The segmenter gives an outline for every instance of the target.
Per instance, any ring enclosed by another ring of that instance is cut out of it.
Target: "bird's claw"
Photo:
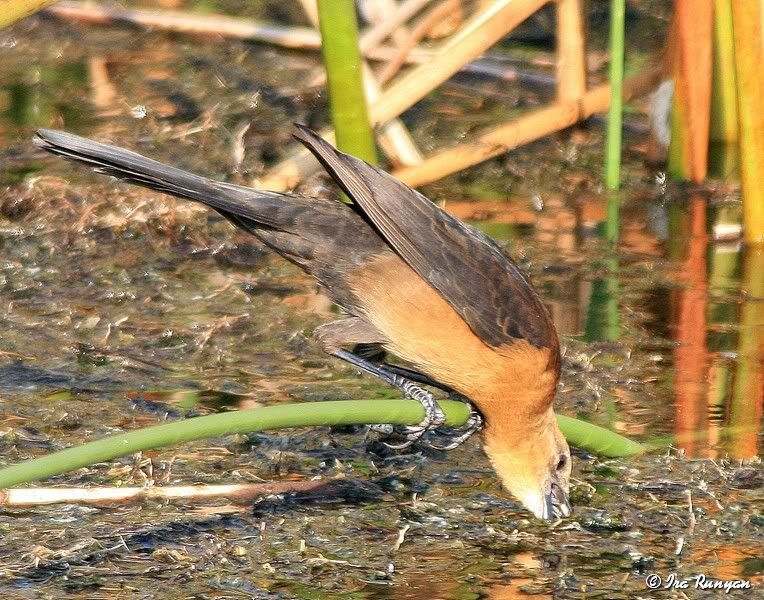
[[[437,432],[440,436],[445,437],[449,440],[445,445],[438,445],[427,439],[422,440],[423,444],[432,449],[443,451],[447,451],[452,450],[461,445],[473,435],[481,430],[485,424],[482,416],[472,404],[468,403],[470,410],[470,415],[464,425],[444,431],[440,430]]]
[[[406,397],[420,403],[425,411],[425,416],[421,422],[414,426],[396,427],[387,424],[370,426],[371,430],[387,436],[393,433],[402,437],[406,440],[399,444],[395,444],[383,441],[387,447],[397,450],[408,448],[421,439],[424,434],[442,426],[446,418],[444,413],[435,400],[432,394],[415,383],[407,380],[401,387]]]
[[[470,408],[470,416],[464,425],[444,431],[440,429],[446,421],[445,415],[435,400],[431,393],[412,382],[406,382],[402,388],[407,398],[416,400],[421,403],[425,410],[425,417],[418,425],[399,428],[388,425],[372,425],[371,430],[387,435],[394,433],[406,439],[401,443],[395,444],[384,441],[383,443],[389,448],[398,450],[405,449],[418,442],[429,448],[442,451],[451,450],[461,445],[474,434],[482,429],[484,424],[482,416],[473,405],[466,400]],[[430,432],[436,432],[439,436],[448,438],[447,444],[440,445],[423,437]]]
[[[379,434],[383,436],[388,436],[393,434],[395,430],[394,426],[390,424],[373,424],[369,426],[369,431]]]

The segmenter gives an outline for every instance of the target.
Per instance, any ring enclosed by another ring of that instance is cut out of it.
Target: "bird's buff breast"
[[[549,361],[549,350],[534,348],[524,340],[499,348],[490,347],[477,337],[460,315],[424,280],[396,255],[388,255],[370,261],[350,276],[349,282],[365,313],[363,317],[388,339],[387,349],[422,372],[473,400],[483,410],[486,404],[503,399],[507,390],[513,390],[513,397],[519,390],[556,385],[556,381],[544,381]]]

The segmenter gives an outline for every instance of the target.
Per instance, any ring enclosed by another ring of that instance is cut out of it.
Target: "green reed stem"
[[[563,415],[557,415],[557,420],[561,431],[571,445],[601,456],[615,458],[641,454],[647,451],[646,447],[637,442],[612,431],[591,423]]]
[[[362,60],[358,43],[358,29],[354,0],[318,0],[319,23],[322,39],[322,55],[326,70],[332,119],[338,148],[372,164],[377,164],[377,154],[372,129],[370,125],[362,75]]]
[[[625,0],[611,0],[610,34],[610,52],[609,77],[611,88],[611,94],[606,137],[606,153],[605,162],[606,186],[613,191],[619,189],[621,178],[621,158],[623,95],[624,57]]]
[[[0,469],[0,489],[49,477],[101,462],[142,451],[212,437],[294,427],[388,423],[396,425],[415,425],[424,418],[424,410],[418,402],[410,400],[356,400],[352,401],[329,401],[283,405],[236,411],[181,420],[114,435]],[[571,444],[608,457],[626,456],[646,451],[642,445],[601,427],[565,416],[557,416],[561,429]],[[462,402],[443,400],[438,402],[446,415],[446,425],[456,427],[465,423],[469,415],[468,407]]]

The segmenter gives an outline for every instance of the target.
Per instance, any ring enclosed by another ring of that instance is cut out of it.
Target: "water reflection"
[[[740,282],[740,263],[741,245],[739,240],[734,239],[729,241],[719,240],[710,245],[708,256],[708,280],[709,296],[707,313],[708,317],[706,342],[710,358],[707,380],[708,388],[708,434],[709,454],[714,457],[718,454],[717,447],[721,446],[727,403],[727,399],[731,396],[735,370],[735,357],[737,338],[736,324],[740,315],[740,306],[736,298]],[[716,210],[713,218],[715,226],[720,220],[720,211]]]
[[[612,419],[617,418],[624,430],[652,432],[661,428],[673,432],[687,455],[751,457],[759,452],[763,400],[764,270],[760,249],[742,247],[738,242],[737,207],[694,194],[667,202],[653,189],[630,191],[622,198],[609,198],[590,193],[566,196],[543,189],[531,197],[446,203],[448,210],[475,223],[521,255],[546,299],[562,338],[591,345],[613,344],[656,368],[640,377],[649,385],[628,387],[612,381],[601,390]],[[256,123],[269,123],[247,143],[264,144],[261,154],[266,157],[278,140],[262,141],[277,129],[287,136],[295,100],[285,105],[283,96],[261,97],[252,105],[252,93],[265,88],[216,60],[163,36],[136,51],[133,38],[121,35],[86,52],[79,49],[36,64],[10,62],[0,90],[0,141],[24,139],[37,126],[61,126],[90,135],[113,137],[112,131],[132,131],[136,137],[160,129],[164,135],[155,142],[159,153],[165,144],[177,152],[206,138],[217,150],[183,158],[212,173],[228,167],[230,147],[224,133],[226,123],[238,123],[258,110]],[[13,182],[40,166],[28,161],[7,163],[0,177]],[[149,106],[150,119],[137,120],[131,113],[135,98]],[[298,297],[284,299],[299,312],[309,310]],[[264,65],[246,52],[237,55],[247,73],[246,61]],[[287,70],[297,80],[300,72],[292,61]],[[213,79],[222,85],[205,88]],[[277,77],[286,76],[282,65]]]
[[[60,64],[56,68],[48,67],[37,67],[24,70],[15,80],[0,88],[0,115],[7,121],[7,125],[18,127],[46,127],[57,121],[71,123],[74,128],[83,122],[83,118],[88,113],[77,110],[75,102],[61,100],[60,95],[62,89],[82,89],[86,78],[86,65],[81,62]]]
[[[495,584],[488,590],[487,596],[489,600],[506,600],[527,599],[531,596],[540,600],[551,600],[552,595],[539,588],[537,578],[543,574],[544,566],[538,556],[529,552],[522,552],[513,556],[513,564],[511,569],[514,574],[509,583]]]
[[[463,576],[476,579],[480,576],[484,581],[485,589],[480,597],[489,600],[512,600],[533,598],[540,600],[551,600],[553,586],[550,575],[553,571],[544,565],[539,554],[527,551],[522,551],[501,556],[503,567],[501,580],[491,581],[496,578],[494,574],[483,573],[489,563],[484,556],[473,557],[465,562],[464,557],[456,556],[449,552],[421,552],[416,555],[416,562],[422,562],[421,571],[407,578],[405,584],[396,583],[385,590],[371,589],[371,598],[418,600],[424,598],[435,600],[458,600],[475,597],[464,582]],[[438,570],[439,561],[447,560],[460,567],[446,576]],[[432,564],[432,570],[425,567]]]
[[[684,242],[685,255],[677,260],[676,278],[680,288],[673,291],[671,296],[674,347],[674,389],[676,408],[674,430],[681,446],[689,456],[698,456],[705,441],[697,442],[695,433],[708,431],[708,417],[706,376],[708,369],[708,355],[706,343],[708,289],[707,284],[707,265],[706,256],[708,244],[706,229],[706,199],[694,194],[689,200],[688,210],[677,220],[678,228],[670,233]]]
[[[674,368],[664,369],[659,379],[670,385],[674,403],[672,426],[676,445],[691,457],[731,455],[742,459],[758,455],[764,388],[764,266],[761,249],[740,244],[736,205],[711,203],[705,195],[694,193],[663,205],[653,200],[649,205],[627,202],[619,216],[620,198],[581,197],[571,223],[553,215],[496,209],[492,214],[514,214],[517,222],[512,235],[504,240],[525,252],[525,244],[540,242],[553,245],[565,264],[573,267],[571,275],[560,278],[543,273],[533,277],[541,285],[560,335],[592,343],[624,341],[631,353],[640,353],[633,317],[624,324],[623,317],[641,311],[639,322],[653,339],[643,343],[653,350],[669,341],[670,353],[657,357]],[[660,273],[657,281],[635,280],[634,268]],[[621,406],[634,392],[614,390],[608,403],[618,398]],[[635,288],[643,292],[641,305],[622,296],[634,296]],[[582,268],[575,268],[582,258],[591,262]],[[469,216],[469,211],[459,204],[458,213]],[[495,235],[501,232],[494,227],[482,227]],[[557,265],[548,267],[553,273],[564,267]]]
[[[742,290],[744,295],[739,326],[739,333],[737,349],[737,363],[734,378],[734,385],[729,414],[730,434],[729,445],[731,454],[739,458],[749,458],[758,452],[758,426],[761,422],[764,403],[764,248],[748,246],[743,257],[743,271]]]
[[[713,211],[711,227],[707,222],[707,202],[702,196],[691,196],[687,210],[673,234],[684,241],[684,254],[678,262],[677,280],[684,286],[672,294],[672,306],[674,311],[675,369],[674,383],[676,406],[675,430],[682,448],[691,456],[727,454],[740,458],[750,458],[758,453],[758,432],[762,414],[764,358],[764,319],[762,311],[764,304],[764,278],[762,274],[762,249],[723,240],[710,242],[708,232],[718,230],[715,220],[724,218],[724,211]],[[736,276],[742,263],[742,279]]]
[[[591,284],[591,295],[587,317],[584,339],[588,342],[597,341],[617,341],[620,336],[619,302],[618,298],[620,285],[618,280],[619,264],[616,251],[619,238],[620,208],[621,198],[615,194],[607,199],[606,216],[604,222],[600,223],[598,228],[605,242],[605,255],[602,260],[602,267],[605,272],[604,277],[593,280]]]

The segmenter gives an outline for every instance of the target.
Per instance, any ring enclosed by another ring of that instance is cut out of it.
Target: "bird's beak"
[[[535,516],[548,520],[554,520],[558,518],[563,518],[567,517],[572,513],[572,509],[568,495],[558,484],[552,483],[550,492],[544,495],[544,504],[541,516],[537,515]]]

